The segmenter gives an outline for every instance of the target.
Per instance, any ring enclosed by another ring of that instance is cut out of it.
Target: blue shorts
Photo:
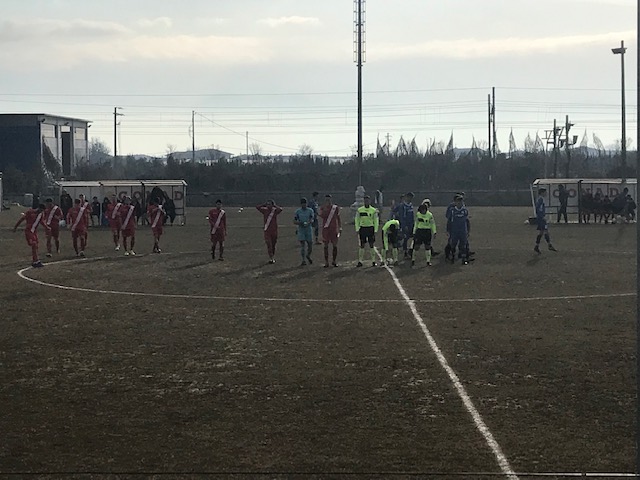
[[[542,231],[548,230],[548,225],[546,221],[547,220],[538,220],[537,223],[537,230]]]
[[[312,227],[310,226],[305,227],[299,226],[298,225],[297,234],[298,241],[302,241],[311,242],[313,241],[313,234]]]

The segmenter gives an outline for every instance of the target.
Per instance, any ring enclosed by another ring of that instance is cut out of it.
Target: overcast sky
[[[101,138],[113,149],[113,107],[122,107],[118,153],[166,154],[169,144],[180,150],[191,148],[191,112],[195,110],[196,147],[216,147],[234,154],[245,153],[247,130],[251,144],[259,144],[263,153],[294,153],[305,143],[317,153],[348,156],[357,142],[357,70],[353,60],[353,0],[109,0],[3,0],[0,27],[0,111],[61,114],[93,121],[89,136]],[[366,62],[363,70],[364,152],[375,151],[377,137],[383,144],[388,134],[394,147],[401,135],[424,149],[433,138],[447,142],[452,131],[456,147],[469,147],[473,139],[487,142],[487,96],[495,85],[499,147],[506,152],[511,129],[520,148],[527,134],[543,136],[555,118],[563,123],[567,113],[580,140],[587,130],[590,146],[594,132],[608,146],[620,139],[620,57],[610,51],[624,40],[629,49],[625,57],[627,88],[627,137],[636,138],[636,0],[367,0],[366,5]]]

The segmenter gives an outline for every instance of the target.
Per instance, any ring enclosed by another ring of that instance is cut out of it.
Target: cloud
[[[257,23],[269,26],[269,27],[274,28],[290,25],[306,25],[317,26],[321,24],[320,20],[318,18],[314,17],[286,16],[288,17],[271,18],[267,18],[258,20]]]
[[[171,28],[173,24],[172,20],[167,17],[156,17],[158,18],[148,19],[146,18],[140,19],[136,22],[139,27],[146,28],[151,28],[160,27]]]
[[[114,22],[97,21],[81,19],[75,19],[66,21],[62,20],[42,19],[31,19],[27,20],[7,20],[0,23],[0,42],[47,39],[47,40],[68,38],[72,39],[97,37],[114,36],[125,34],[130,31],[124,26]]]
[[[89,63],[127,63],[145,61],[207,64],[221,66],[239,64],[254,64],[269,61],[274,54],[262,39],[251,37],[202,36],[184,35],[159,36],[155,35],[127,35],[120,38],[88,41],[79,43],[61,42],[40,45],[36,48],[26,48],[0,49],[0,62],[14,69],[27,70],[42,69],[55,70],[66,69]]]
[[[609,48],[619,43],[620,38],[636,39],[636,31],[624,31],[590,35],[580,35],[534,38],[522,38],[514,37],[495,39],[478,39],[472,38],[453,40],[437,40],[409,45],[387,44],[379,47],[372,43],[368,44],[368,55],[370,61],[404,58],[437,57],[442,58],[477,58],[496,57],[515,54],[522,55],[532,54],[565,52],[569,49],[573,50],[598,45]]]

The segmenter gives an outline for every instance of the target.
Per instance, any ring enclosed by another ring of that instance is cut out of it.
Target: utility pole
[[[192,163],[195,163],[196,158],[195,151],[195,111],[192,111],[192,123],[191,127],[192,139]]]
[[[564,142],[565,149],[566,153],[566,163],[565,178],[570,178],[571,148],[572,146],[576,144],[578,138],[577,136],[569,137],[570,129],[575,125],[569,122],[569,117],[570,116],[566,115],[565,126],[565,138],[560,142]]]
[[[249,157],[249,133],[250,132],[246,131],[246,151],[247,161]]]
[[[624,41],[621,41],[621,47],[612,49],[613,54],[619,54],[621,57],[621,92],[622,114],[622,128],[621,151],[622,160],[621,164],[623,172],[623,178],[626,178],[626,112],[625,89],[625,68],[624,57],[627,49],[624,46]]]
[[[386,154],[388,158],[390,155],[390,144],[391,136],[388,132],[385,138],[386,140]]]
[[[117,152],[117,135],[118,133],[117,128],[118,124],[117,119],[118,116],[123,116],[123,114],[119,113],[118,110],[123,108],[121,107],[114,107],[114,113],[113,111],[114,119],[114,161],[117,160],[118,155]]]
[[[493,120],[492,115],[491,94],[488,94],[488,152],[489,156],[492,156],[492,124]]]
[[[357,99],[358,105],[358,128],[357,157],[358,171],[358,185],[362,185],[363,153],[362,126],[362,66],[365,61],[364,54],[365,46],[364,35],[365,13],[366,9],[365,4],[366,0],[354,0],[354,59],[357,64],[357,79],[358,95]]]
[[[492,87],[492,116],[493,136],[492,151],[493,159],[497,159],[497,130],[496,125],[495,94],[495,87]]]

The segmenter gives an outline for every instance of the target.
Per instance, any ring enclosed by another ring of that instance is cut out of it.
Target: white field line
[[[413,314],[414,317],[425,336],[432,350],[435,354],[440,364],[449,377],[462,401],[473,420],[476,427],[485,439],[486,442],[492,451],[502,471],[510,480],[518,480],[518,478],[501,448],[481,416],[465,389],[456,373],[449,364],[445,356],[437,344],[435,340],[418,311],[414,301],[409,297],[395,273],[392,269],[385,265],[386,270],[388,271],[401,295]],[[375,250],[380,260],[383,260],[377,248]]]
[[[152,297],[182,299],[238,301],[273,302],[314,303],[333,303],[337,304],[344,303],[387,303],[392,304],[405,303],[405,300],[387,299],[335,299],[264,297],[248,297],[226,296],[183,294],[171,294],[94,289],[82,287],[76,287],[46,282],[29,277],[25,273],[33,268],[27,267],[16,272],[19,277],[25,280],[42,286],[64,290],[113,295],[123,295],[143,297]],[[561,301],[580,300],[608,298],[635,297],[636,292],[623,293],[557,296],[484,298],[446,299],[410,299],[413,303],[424,304],[486,303],[495,302]],[[82,259],[71,259],[45,263],[45,265],[57,265],[67,263],[80,263],[103,260],[112,257],[94,257]],[[141,255],[136,258],[145,256]]]

